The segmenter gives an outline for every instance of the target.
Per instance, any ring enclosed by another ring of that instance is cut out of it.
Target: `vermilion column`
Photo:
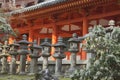
[[[57,26],[55,25],[51,28],[53,29],[52,36],[52,45],[55,44],[56,44],[58,36],[57,31]],[[54,48],[52,46],[51,54],[55,53],[54,52]],[[53,58],[52,58],[53,60],[55,59]]]
[[[83,33],[82,32],[83,36],[88,33],[88,21],[86,16],[84,16],[83,21],[83,31],[82,29]],[[82,60],[86,60],[86,52],[82,50],[81,57]],[[83,42],[84,44],[84,41]]]
[[[40,44],[40,38],[39,35],[37,40],[39,41],[37,42],[39,46]]]
[[[14,40],[13,37],[9,37],[8,43],[11,44],[12,44]],[[8,63],[9,62],[11,61],[11,57],[9,55],[7,58]]]
[[[33,42],[33,31],[30,27],[29,34],[28,41],[31,42]],[[29,55],[27,55],[27,61],[31,61],[31,57],[30,59]]]
[[[33,30],[29,30],[29,36],[28,40],[29,42],[33,42]]]

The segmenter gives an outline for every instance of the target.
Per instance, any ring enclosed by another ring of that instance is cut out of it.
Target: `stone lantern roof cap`
[[[68,42],[74,42],[79,43],[80,42],[76,33],[75,33],[71,36],[73,37],[69,39]]]
[[[33,44],[34,45],[29,47],[36,49],[41,49],[42,47],[38,45],[37,46],[37,42],[38,41],[34,40]]]
[[[11,45],[10,43],[10,46],[14,46],[19,47],[20,46],[16,41],[15,39],[14,41]]]
[[[41,45],[42,46],[46,46],[50,47],[51,45],[48,41],[47,37]]]
[[[23,35],[22,38],[23,36],[23,40],[19,41],[18,44],[29,44],[31,43],[27,41],[27,35]]]
[[[61,37],[58,38],[58,43],[57,43],[52,46],[57,47],[62,47],[66,48],[65,42],[64,44],[63,42],[63,38]]]

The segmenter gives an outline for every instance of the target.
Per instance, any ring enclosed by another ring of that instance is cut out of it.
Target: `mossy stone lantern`
[[[18,54],[19,43],[18,45],[16,42],[16,40],[13,40],[15,41],[11,44],[10,45],[10,49],[9,53],[11,56],[10,69],[10,74],[16,74],[16,67],[17,69],[16,64],[17,66],[16,61],[16,57]]]
[[[64,53],[66,46],[63,42],[63,38],[61,37],[58,38],[58,43],[54,44],[53,46],[55,49],[55,54],[54,52],[53,56],[56,60],[55,73],[56,76],[61,76],[62,75],[61,71],[62,65],[62,59],[66,57],[66,55]]]
[[[76,33],[75,33],[71,36],[73,37],[68,40],[69,44],[70,48],[69,46],[69,51],[72,52],[76,53],[77,52],[79,51],[79,44],[78,43],[80,42]]]
[[[8,41],[5,41],[3,46],[2,47],[2,54],[0,54],[2,67],[1,69],[1,73],[4,74],[8,73],[8,67],[7,69],[8,65],[7,58],[9,55],[9,50]]]
[[[50,57],[51,53],[50,55],[51,49],[51,44],[49,43],[47,37],[41,45],[42,47],[42,51],[41,56],[44,57]]]
[[[43,58],[43,70],[47,69],[48,67],[48,57],[50,57],[51,53],[50,55],[51,49],[51,44],[49,43],[47,37],[41,45],[42,47],[42,51],[41,55]]]
[[[32,46],[30,46],[31,52],[30,56],[31,60],[30,65],[30,74],[28,75],[33,75],[37,73],[38,69],[38,64],[37,66],[38,62],[38,59],[41,55],[41,51],[42,47],[38,45],[37,46],[37,41],[35,39]]]
[[[71,63],[69,71],[72,72],[75,70],[76,64],[76,55],[79,50],[79,41],[78,37],[76,33],[75,33],[71,36],[73,37],[68,40],[69,44],[69,46],[70,46],[68,50],[72,53],[71,54],[70,61],[71,59],[70,63]]]
[[[23,75],[26,74],[25,71],[26,66],[26,62],[27,54],[29,54],[28,45],[31,43],[27,41],[27,35],[23,35],[22,38],[24,38],[17,43],[20,45],[20,50],[19,48],[18,52],[20,55],[20,70],[19,74]]]

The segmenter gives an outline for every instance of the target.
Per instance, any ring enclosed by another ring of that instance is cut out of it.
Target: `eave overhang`
[[[60,11],[68,11],[73,9],[74,8],[81,8],[79,9],[92,6],[96,5],[100,5],[108,3],[115,1],[116,0],[50,0],[52,1],[48,1],[40,3],[36,5],[31,6],[26,8],[21,9],[10,12],[10,13],[12,16],[11,20],[12,19],[15,19],[15,17],[20,16],[23,18],[29,17],[37,15],[41,15],[50,14],[48,15],[56,13]]]

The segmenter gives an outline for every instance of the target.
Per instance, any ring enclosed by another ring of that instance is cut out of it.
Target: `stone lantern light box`
[[[51,45],[48,41],[48,38],[45,38],[44,42],[41,44],[42,48],[42,53],[40,54],[44,57],[49,57],[50,55],[51,49]]]

